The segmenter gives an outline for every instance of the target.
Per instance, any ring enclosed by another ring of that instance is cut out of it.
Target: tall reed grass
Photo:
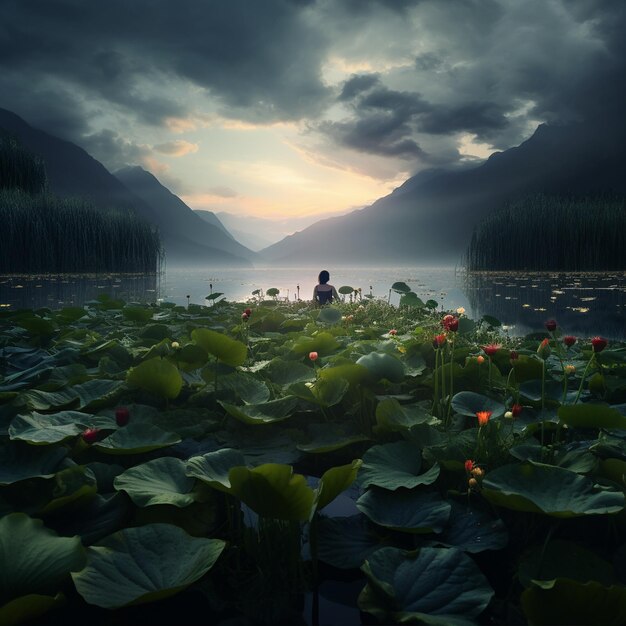
[[[45,191],[47,186],[47,181],[43,159],[32,154],[26,149],[14,138],[6,134],[0,128],[0,189],[19,189],[27,193],[41,193]]]
[[[597,271],[626,269],[626,246],[623,241],[626,230],[626,200],[620,196],[592,197],[588,198],[552,196],[538,194],[510,203],[481,222],[474,232],[466,253],[465,266],[470,271],[528,270],[533,271]]]
[[[0,190],[0,273],[147,272],[155,272],[160,270],[162,258],[160,239],[154,228],[131,213],[117,210],[97,210],[82,199],[62,199],[47,193],[29,194],[19,190]]]

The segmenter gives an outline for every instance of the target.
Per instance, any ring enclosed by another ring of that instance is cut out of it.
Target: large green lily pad
[[[372,382],[376,382],[384,378],[392,382],[398,383],[403,381],[405,372],[403,363],[396,358],[384,352],[372,352],[359,358],[356,363],[366,368],[369,372],[369,378]]]
[[[575,428],[613,428],[626,429],[626,415],[624,415],[614,408],[606,404],[602,404],[584,403],[586,404],[566,405],[559,407],[557,412],[560,421],[568,426]]]
[[[551,516],[563,518],[616,513],[624,509],[624,495],[621,491],[605,490],[599,489],[591,479],[559,467],[538,464],[524,463],[506,465],[496,469],[485,476],[482,485],[482,494],[493,504],[514,510],[543,513]]]
[[[291,417],[298,403],[298,399],[294,396],[286,396],[286,397],[259,404],[250,404],[242,406],[237,406],[221,401],[219,402],[229,415],[247,424],[255,425],[273,423],[285,420]]]
[[[20,440],[36,445],[46,445],[58,443],[79,435],[87,428],[93,425],[93,417],[87,414],[76,411],[63,411],[53,414],[43,414],[35,412],[17,415],[13,420],[9,428],[9,435],[12,440]]]
[[[422,457],[420,449],[414,443],[402,441],[374,446],[368,449],[363,458],[363,466],[360,473],[360,481],[363,488],[374,486],[393,491],[402,488],[410,489],[422,485],[428,485],[433,483],[439,475],[440,471],[439,465],[436,463],[425,472],[421,474],[422,464]]]
[[[471,620],[484,611],[494,594],[489,584],[472,559],[459,550],[442,548],[422,548],[414,553],[392,547],[384,547],[369,556],[361,568],[367,577],[368,583],[358,599],[359,608],[373,614],[383,623],[420,623],[444,626],[448,625],[473,624]]]
[[[60,447],[47,447],[43,449],[19,442],[0,445],[0,486],[7,485],[33,478],[51,478],[59,468],[59,464],[67,456],[67,449]]]
[[[447,523],[450,516],[451,505],[445,501],[435,492],[422,491],[418,489],[411,490],[391,491],[373,488],[365,492],[358,500],[356,504],[358,509],[362,512],[372,521],[381,526],[409,533],[420,533],[441,532]]]
[[[318,495],[316,505],[316,510],[321,510],[329,504],[341,493],[353,484],[362,465],[362,459],[355,459],[350,464],[329,468],[322,476],[318,488]]]
[[[0,604],[0,623],[5,624],[17,623],[40,615],[56,604],[56,596],[70,572],[80,570],[85,564],[85,552],[79,537],[60,537],[50,529],[46,528],[41,520],[33,519],[22,513],[12,513],[0,518]]]
[[[431,425],[439,423],[438,419],[430,414],[426,409],[418,405],[402,405],[393,397],[380,401],[376,408],[376,417],[378,432],[405,432],[414,426],[420,424],[427,424]]]
[[[252,469],[245,467],[235,467],[230,470],[229,475],[232,493],[240,499],[260,516],[278,519],[307,521],[310,517],[315,500],[315,491],[308,486],[305,476],[298,474],[294,474],[292,466],[271,463],[262,465]]]
[[[503,404],[484,395],[468,391],[463,391],[455,395],[452,400],[452,407],[455,412],[465,416],[476,417],[477,412],[488,411],[492,413],[491,418],[497,418],[505,414],[505,408]]]
[[[181,508],[190,505],[198,499],[198,494],[194,489],[196,483],[195,479],[186,475],[186,465],[184,461],[173,457],[162,457],[128,469],[114,479],[115,490],[125,491],[136,505],[142,507],[157,505],[169,505]]]
[[[216,451],[207,453],[201,456],[196,456],[189,459],[186,464],[186,473],[187,475],[198,479],[212,487],[224,492],[231,493],[231,486],[229,475],[231,468],[246,465],[245,459],[242,453],[238,450],[230,448],[226,448]]]
[[[143,453],[162,448],[179,443],[181,439],[178,435],[164,431],[157,427],[150,424],[132,422],[123,428],[119,429],[101,441],[93,444],[93,448],[103,453],[115,455],[121,455]]]
[[[130,369],[127,375],[127,380],[130,384],[140,388],[156,396],[171,399],[176,398],[180,393],[183,383],[181,375],[177,367],[164,358],[156,357],[147,360]]]
[[[243,365],[247,356],[247,346],[241,342],[236,340],[216,331],[204,328],[197,328],[192,333],[192,339],[200,346],[209,353],[225,364],[235,367]]]
[[[71,574],[77,590],[87,603],[110,609],[154,601],[174,595],[200,578],[213,566],[225,547],[223,540],[192,537],[176,526],[156,523],[122,530],[106,538],[87,550],[87,566],[79,572]]]

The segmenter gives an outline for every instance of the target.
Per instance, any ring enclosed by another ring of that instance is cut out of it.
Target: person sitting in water
[[[314,288],[313,297],[313,301],[318,304],[321,305],[327,304],[339,299],[338,293],[333,285],[328,284],[330,277],[329,272],[325,270],[320,272],[318,279],[319,283]]]

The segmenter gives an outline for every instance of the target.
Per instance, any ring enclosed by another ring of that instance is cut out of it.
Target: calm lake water
[[[585,336],[601,334],[611,338],[626,339],[626,273],[484,273],[467,276],[451,267],[398,267],[394,268],[331,268],[331,283],[338,288],[344,285],[362,289],[362,295],[371,294],[397,305],[400,295],[388,292],[395,281],[404,281],[422,300],[433,299],[444,309],[456,309],[462,305],[473,318],[488,314],[501,320],[511,334],[518,335],[542,329],[545,319],[555,318],[565,332]],[[244,302],[257,289],[277,288],[281,299],[310,299],[320,268],[288,269],[280,268],[224,269],[214,270],[196,268],[169,268],[160,276],[131,275],[67,276],[0,276],[0,307],[5,309],[50,307],[54,308],[85,303],[103,293],[129,301],[168,301],[184,305],[188,302],[203,304],[210,293],[221,292],[228,300]]]

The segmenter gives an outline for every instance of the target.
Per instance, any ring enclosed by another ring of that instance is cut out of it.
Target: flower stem
[[[577,394],[573,403],[575,405],[578,401],[582,392],[583,387],[586,376],[590,366],[595,357],[595,353],[592,353],[592,354],[589,360],[583,373],[580,385]]]

